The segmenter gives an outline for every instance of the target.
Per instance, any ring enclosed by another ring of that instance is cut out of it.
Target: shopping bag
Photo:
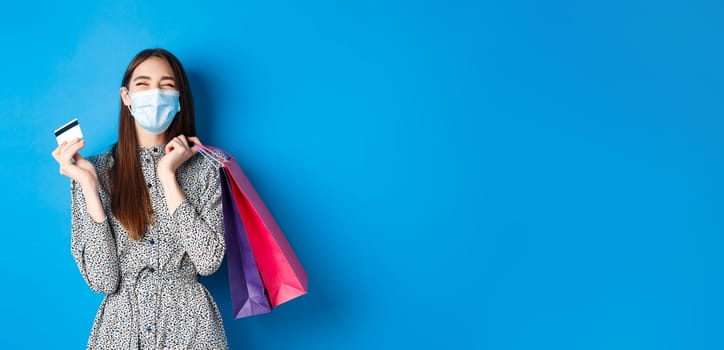
[[[271,306],[275,307],[283,303],[307,293],[307,275],[281,230],[247,177],[234,158],[226,152],[217,148],[197,144],[196,147],[207,157],[214,158],[223,168],[230,186],[233,197],[245,229],[263,284],[267,291]],[[214,151],[218,151],[226,155],[223,159],[218,157]]]
[[[238,209],[234,201],[230,183],[223,168],[219,168],[221,186],[222,206],[225,235],[227,264],[234,319],[271,312],[271,308],[255,261],[250,246]]]

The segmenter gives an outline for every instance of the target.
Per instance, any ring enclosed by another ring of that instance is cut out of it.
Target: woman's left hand
[[[183,135],[179,135],[171,140],[166,146],[165,149],[166,154],[160,159],[157,170],[159,178],[163,179],[169,176],[173,176],[175,179],[175,173],[179,166],[185,162],[199,151],[195,148],[189,146],[188,141],[192,141],[196,144],[202,144],[197,137],[189,137],[187,138]]]

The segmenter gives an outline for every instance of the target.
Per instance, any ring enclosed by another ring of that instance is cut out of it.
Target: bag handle
[[[213,153],[213,152],[210,148],[199,143],[196,143],[194,146],[202,155],[206,159],[210,161],[216,165],[220,167],[224,167],[225,163],[229,161],[228,160],[217,155]]]

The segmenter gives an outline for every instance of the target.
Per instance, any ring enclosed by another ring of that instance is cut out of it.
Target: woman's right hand
[[[61,143],[51,154],[59,164],[60,168],[60,174],[64,175],[76,181],[83,187],[97,187],[98,181],[96,170],[93,164],[77,152],[84,147],[85,141],[77,138],[70,141]]]

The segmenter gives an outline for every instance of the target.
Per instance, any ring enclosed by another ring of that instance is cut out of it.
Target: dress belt
[[[135,287],[139,279],[143,274],[146,278],[151,277],[160,278],[165,283],[169,282],[172,283],[190,283],[197,282],[199,277],[195,274],[184,271],[177,271],[155,270],[147,267],[135,273],[122,274],[120,282],[121,286],[131,286]]]

